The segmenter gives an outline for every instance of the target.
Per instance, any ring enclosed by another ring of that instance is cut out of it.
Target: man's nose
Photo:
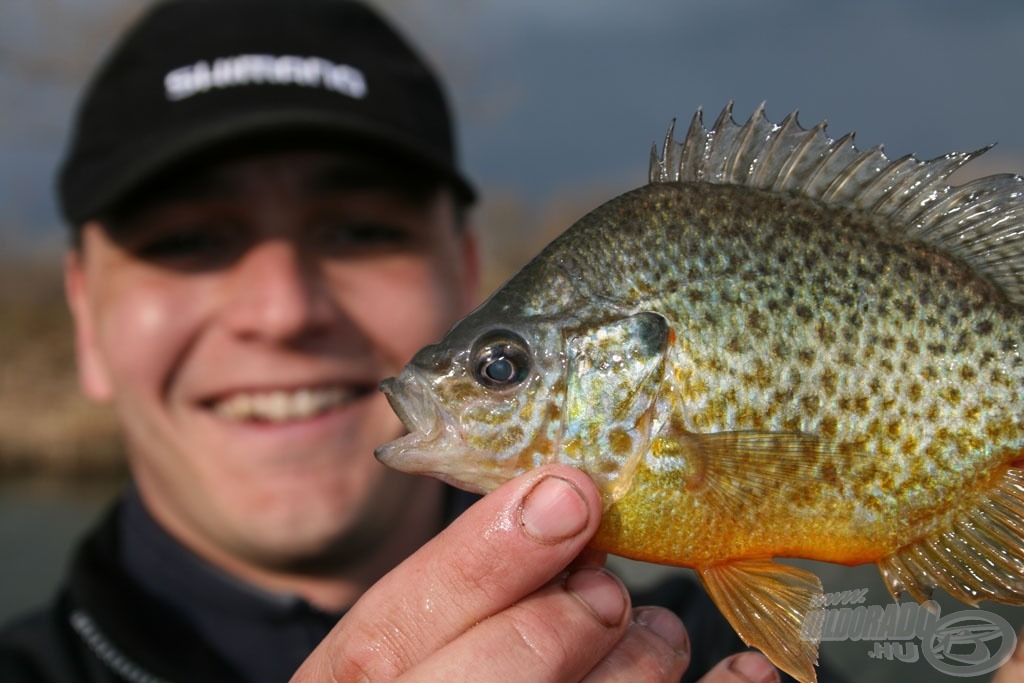
[[[335,316],[336,306],[326,276],[317,260],[287,240],[267,240],[253,245],[233,267],[229,305],[225,315],[228,324],[234,333],[244,337],[281,341],[322,332],[328,328]]]

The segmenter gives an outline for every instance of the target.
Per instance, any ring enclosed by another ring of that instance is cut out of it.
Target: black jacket
[[[155,683],[159,681],[198,683],[242,683],[246,680],[174,608],[142,588],[118,563],[120,535],[116,507],[82,543],[74,558],[68,579],[52,606],[0,630],[0,681],[7,683]],[[633,598],[636,605],[660,604],[682,615],[692,640],[692,662],[683,681],[694,681],[719,660],[745,647],[702,590],[686,577],[677,577]],[[819,669],[819,681],[836,680]]]
[[[67,581],[51,606],[0,631],[0,681],[23,683],[120,683],[124,681],[154,683],[161,681],[228,683],[241,680],[180,617],[177,612],[142,589],[123,569],[118,561],[119,528],[116,507],[83,542],[75,555]]]

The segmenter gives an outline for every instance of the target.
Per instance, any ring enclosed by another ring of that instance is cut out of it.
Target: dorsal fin
[[[988,176],[956,187],[945,182],[952,173],[990,148],[968,153],[952,153],[926,162],[909,155],[892,162],[879,146],[864,152],[855,147],[852,133],[835,140],[826,135],[824,122],[808,130],[798,124],[796,111],[777,125],[767,120],[762,103],[743,126],[733,121],[730,101],[710,130],[704,127],[701,109],[696,112],[683,143],[674,141],[674,122],[670,125],[661,156],[652,148],[649,178],[651,183],[694,182],[743,185],[771,191],[796,193],[831,204],[842,205],[889,217],[892,229],[909,239],[919,240],[960,259],[1001,289],[1012,303],[1024,304],[1024,177],[1007,174]]]

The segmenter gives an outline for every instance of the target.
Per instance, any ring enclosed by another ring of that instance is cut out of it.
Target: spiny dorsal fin
[[[709,131],[703,124],[702,110],[696,112],[683,143],[673,140],[674,123],[670,126],[661,156],[653,149],[648,180],[653,183],[676,182],[699,182],[742,185],[771,191],[796,193],[831,204],[842,205],[889,217],[893,229],[908,239],[920,240],[968,263],[975,271],[997,285],[1013,303],[1024,304],[1024,177],[1008,174],[984,177],[956,187],[945,182],[952,173],[990,148],[968,153],[952,153],[926,162],[909,155],[892,162],[879,146],[864,152],[854,146],[852,132],[835,141],[826,134],[824,121],[809,130],[798,125],[796,111],[776,125],[767,120],[762,103],[743,126],[734,122],[730,102]]]

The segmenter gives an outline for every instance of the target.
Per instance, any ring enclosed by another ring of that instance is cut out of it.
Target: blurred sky
[[[462,159],[486,197],[514,197],[536,207],[585,190],[611,195],[644,183],[649,145],[662,137],[673,116],[686,123],[699,105],[712,121],[727,100],[736,100],[736,117],[743,120],[762,99],[773,122],[796,108],[805,127],[827,118],[833,138],[854,129],[861,148],[884,142],[891,157],[911,153],[926,157],[999,143],[980,163],[989,171],[1024,171],[1024,135],[1020,124],[1024,103],[1024,2],[1013,0],[848,1],[756,0],[511,0],[485,3],[468,0],[381,0],[380,4],[446,75],[460,124]],[[54,206],[52,177],[65,140],[76,93],[112,35],[145,4],[121,0],[0,0],[0,250],[60,243],[63,236]]]

